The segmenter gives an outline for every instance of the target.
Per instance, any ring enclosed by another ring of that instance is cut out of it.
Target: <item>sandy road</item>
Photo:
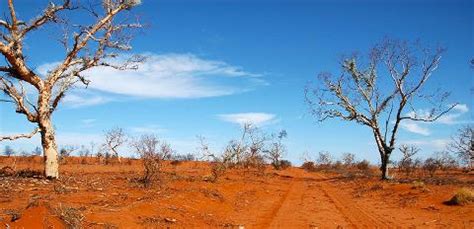
[[[360,206],[352,200],[336,187],[329,182],[327,178],[320,174],[309,174],[303,171],[294,172],[289,189],[283,194],[270,212],[262,220],[263,222],[257,227],[266,228],[306,228],[327,227],[336,228],[340,226],[346,228],[389,228],[393,224],[369,209]]]

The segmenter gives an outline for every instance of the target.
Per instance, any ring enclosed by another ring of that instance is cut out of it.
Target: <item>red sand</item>
[[[474,206],[448,206],[443,204],[462,185],[427,185],[416,189],[413,184],[401,184],[390,182],[380,182],[377,178],[345,179],[338,179],[335,174],[319,173],[310,173],[298,168],[292,168],[282,171],[276,171],[268,167],[263,176],[244,170],[230,170],[215,183],[209,182],[203,179],[211,173],[209,163],[199,162],[184,162],[175,167],[167,164],[161,185],[150,188],[144,188],[132,180],[141,174],[141,166],[139,161],[112,165],[79,164],[80,158],[71,158],[67,164],[61,166],[61,180],[51,181],[33,178],[0,177],[0,228],[63,228],[68,217],[58,217],[69,207],[74,208],[82,220],[82,226],[88,228],[232,228],[313,228],[386,228],[390,227],[453,228],[474,228]],[[25,168],[41,170],[41,157],[30,159],[22,158],[14,164],[17,170]],[[4,158],[0,159],[0,167],[13,165],[12,158]],[[12,212],[19,212],[19,219],[11,223]],[[472,175],[464,175],[463,179],[472,179]]]

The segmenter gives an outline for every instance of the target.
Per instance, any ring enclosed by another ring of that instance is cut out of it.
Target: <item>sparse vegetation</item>
[[[450,200],[446,202],[446,204],[451,205],[467,205],[473,203],[474,203],[474,191],[470,189],[466,188],[460,188],[456,193]]]
[[[105,165],[106,164],[110,164],[111,163],[113,159],[118,161],[119,163],[120,161],[120,157],[118,152],[119,148],[127,142],[127,138],[125,133],[123,129],[118,127],[106,131],[104,134],[105,142],[101,147],[101,157],[103,156]]]
[[[461,162],[465,165],[471,170],[474,168],[474,129],[472,125],[466,125],[461,127],[453,137],[451,142],[448,146],[448,151],[457,154],[457,155]]]
[[[283,139],[287,137],[287,133],[284,129],[277,134],[278,135],[274,135],[273,134],[272,139],[276,139],[274,141],[270,143],[270,148],[264,151],[267,158],[271,161],[271,165],[276,169],[278,170],[282,169],[285,165],[282,165],[282,157],[286,151],[286,149],[283,143],[282,142]]]
[[[145,187],[149,187],[160,179],[160,173],[162,168],[162,164],[165,159],[170,159],[173,153],[173,151],[168,143],[161,141],[154,135],[143,135],[139,138],[131,143],[131,145],[139,156],[142,161],[144,170],[144,174],[140,180],[144,185]]]
[[[423,170],[424,170],[428,173],[430,177],[433,177],[436,172],[440,167],[441,166],[439,161],[435,159],[430,157],[425,160],[423,166]]]
[[[399,147],[400,152],[401,152],[403,157],[402,158],[398,163],[398,167],[399,171],[403,172],[408,177],[410,177],[413,172],[419,165],[417,160],[413,159],[413,156],[417,154],[420,150],[418,147],[411,145],[403,145]]]
[[[60,149],[59,154],[59,162],[63,164],[66,163],[66,159],[71,156],[72,153],[77,150],[77,147],[69,145],[70,146],[65,146]]]
[[[74,229],[78,228],[82,228],[82,221],[83,223],[85,217],[83,215],[80,209],[67,206],[60,204],[56,209],[55,207],[55,212],[58,216],[65,224],[68,228]]]
[[[342,163],[343,161],[344,166],[349,167],[353,166],[355,162],[355,154],[349,153],[344,153],[342,159]]]
[[[314,162],[310,161],[305,161],[301,166],[301,168],[309,172],[314,172],[318,169],[317,168]]]
[[[8,145],[6,145],[3,151],[3,155],[7,156],[8,157],[9,157],[15,154],[14,150]]]
[[[200,1],[147,1],[137,0],[7,0],[0,3],[0,137],[0,228],[289,228],[474,228],[474,134],[472,98],[474,93],[471,77],[474,69],[472,42],[474,0],[427,1],[411,4],[406,1],[384,4],[373,1],[339,1],[335,4],[324,1]],[[413,34],[421,34],[421,38],[412,42],[388,37],[374,37],[387,32],[411,41]],[[207,134],[209,141],[200,136],[197,151],[189,138],[197,133]],[[312,119],[329,123],[311,128]],[[367,49],[340,56],[339,51]],[[426,41],[448,46],[427,46]],[[293,161],[299,152],[304,152],[302,159]],[[334,121],[345,121],[349,125],[339,125]]]

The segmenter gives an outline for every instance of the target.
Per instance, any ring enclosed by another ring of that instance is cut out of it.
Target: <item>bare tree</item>
[[[453,137],[451,142],[448,146],[448,150],[453,153],[457,154],[458,158],[472,170],[474,167],[474,129],[472,125],[466,125],[461,127]]]
[[[159,175],[162,165],[163,160],[168,159],[173,155],[173,151],[168,143],[160,141],[155,135],[142,135],[140,138],[132,142],[131,141],[131,145],[136,151],[142,160],[144,168],[144,172],[143,176],[141,180],[146,187],[150,186],[152,183],[159,179]]]
[[[59,161],[62,163],[66,163],[66,158],[70,156],[73,152],[79,149],[77,146],[70,145],[66,145],[61,148],[59,152]]]
[[[120,147],[127,141],[125,132],[124,132],[122,128],[117,127],[109,130],[105,132],[105,142],[102,146],[102,151],[104,151],[104,155],[106,160],[106,163],[108,163],[111,156],[112,157],[117,158],[120,163],[120,158],[118,152],[119,147]]]
[[[8,145],[6,145],[4,149],[3,154],[8,157],[9,157],[15,154],[15,151]]]
[[[286,147],[283,143],[283,139],[287,137],[287,133],[285,129],[281,131],[277,133],[279,134],[275,134],[271,137],[274,139],[270,144],[269,149],[265,150],[266,156],[271,162],[272,166],[276,169],[281,169],[282,165],[281,162],[282,158],[286,151]]]
[[[399,146],[399,149],[402,154],[402,158],[399,162],[398,166],[400,171],[406,172],[405,173],[407,177],[409,177],[411,173],[412,173],[416,166],[415,159],[414,161],[413,156],[417,154],[420,150],[417,146],[413,145],[404,145],[406,144]]]
[[[330,152],[324,151],[322,151],[318,153],[318,156],[317,161],[320,166],[327,168],[332,164],[333,160],[332,156],[331,156]]]
[[[63,0],[58,4],[51,1],[39,15],[29,20],[23,20],[18,17],[13,0],[7,0],[8,12],[4,12],[5,18],[0,21],[0,52],[5,59],[5,63],[0,65],[0,89],[4,92],[7,99],[0,100],[14,104],[17,113],[23,114],[29,122],[36,124],[37,128],[28,134],[5,137],[0,138],[0,140],[8,139],[12,140],[23,137],[29,138],[40,131],[45,161],[44,175],[49,178],[59,178],[57,148],[52,120],[52,114],[66,94],[75,84],[81,83],[87,86],[90,81],[82,74],[87,70],[99,66],[112,67],[117,69],[136,68],[135,62],[143,60],[139,58],[133,58],[120,65],[116,65],[110,60],[118,56],[118,52],[131,49],[129,42],[131,38],[129,31],[142,27],[137,23],[130,23],[124,18],[116,19],[118,15],[130,9],[141,2],[137,0],[103,0],[101,4],[82,5],[80,1]],[[42,77],[26,59],[25,41],[32,40],[33,31],[46,28],[48,25],[60,27],[64,32],[59,39],[60,45],[64,47],[64,56],[57,66],[52,69]],[[88,13],[92,19],[74,22],[74,11],[78,14]],[[27,93],[25,84],[33,87],[35,90]],[[37,101],[32,101],[27,96],[33,92]],[[94,21],[90,24],[84,24],[85,21]]]
[[[355,162],[355,155],[352,153],[344,153],[342,157],[342,160],[344,164],[346,167],[353,166]]]
[[[440,162],[434,158],[430,157],[425,160],[422,168],[428,173],[430,177],[433,177],[438,169],[441,167]]]
[[[42,152],[41,148],[39,147],[34,147],[36,148],[32,151],[32,155],[39,156],[41,156]]]
[[[382,42],[374,46],[369,53],[367,63],[360,56],[356,55],[344,59],[341,64],[342,72],[339,76],[328,73],[320,73],[318,87],[307,86],[305,92],[305,101],[309,106],[311,114],[315,115],[320,121],[332,118],[338,118],[348,121],[353,121],[368,127],[371,129],[380,155],[382,179],[389,179],[388,166],[390,156],[395,148],[397,134],[402,121],[432,122],[448,112],[458,104],[446,106],[445,102],[450,93],[435,91],[431,94],[423,93],[422,90],[438,66],[444,49],[440,48],[433,50],[418,45],[396,40],[386,39]],[[432,106],[428,111],[422,112],[414,107],[419,101],[424,99]]]

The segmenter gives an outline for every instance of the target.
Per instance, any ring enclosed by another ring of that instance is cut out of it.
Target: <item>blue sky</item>
[[[59,145],[72,144],[87,144],[91,141],[101,143],[103,130],[119,126],[132,135],[153,132],[172,144],[179,153],[193,152],[198,144],[196,135],[206,136],[214,150],[220,150],[227,141],[238,136],[240,120],[251,120],[258,122],[265,131],[272,132],[287,129],[288,159],[297,162],[305,151],[313,153],[326,149],[337,155],[343,152],[355,152],[359,159],[365,158],[377,163],[379,158],[370,130],[357,124],[336,120],[319,123],[308,114],[304,99],[304,86],[322,71],[339,72],[338,63],[340,56],[355,51],[363,52],[386,36],[409,40],[419,39],[429,45],[441,45],[447,48],[439,68],[427,86],[432,88],[439,87],[453,92],[451,101],[464,104],[443,121],[431,124],[407,125],[399,133],[399,143],[417,143],[422,149],[422,157],[442,148],[461,123],[472,122],[472,104],[473,71],[467,64],[474,55],[474,1],[262,1],[159,1],[143,0],[143,4],[133,10],[148,27],[134,39],[132,54],[145,54],[150,56],[148,64],[136,72],[117,74],[113,71],[95,70],[91,86],[87,90],[77,89],[70,93],[54,116]],[[40,73],[62,58],[62,51],[53,39],[54,31],[45,30],[26,40],[29,61]],[[33,128],[23,116],[15,114],[9,105],[0,105],[0,133],[28,132]],[[47,1],[17,1],[19,17],[29,18],[42,10]],[[19,149],[29,150],[40,144],[38,138],[13,142],[0,142],[0,148],[7,144]],[[5,12],[7,6],[2,2],[0,11]]]

